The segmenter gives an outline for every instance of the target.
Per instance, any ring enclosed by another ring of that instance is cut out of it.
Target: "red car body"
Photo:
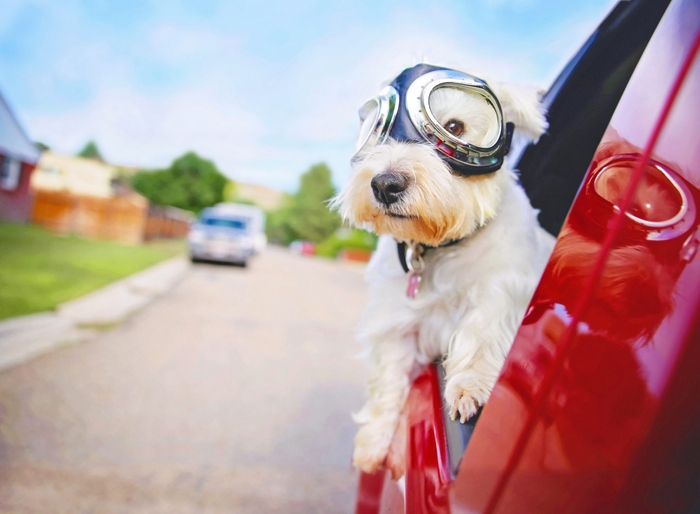
[[[666,11],[632,75],[585,176],[495,388],[478,421],[458,469],[450,460],[438,373],[432,365],[414,382],[406,407],[406,468],[405,495],[386,474],[361,475],[356,513],[527,513],[686,512],[700,507],[700,265],[698,256],[700,212],[700,0],[674,0]]]

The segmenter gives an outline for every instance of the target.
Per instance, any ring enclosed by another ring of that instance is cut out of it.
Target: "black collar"
[[[406,260],[406,248],[407,244],[404,242],[397,242],[397,249],[398,253],[399,261],[405,273],[409,273],[409,269]],[[438,245],[437,247],[433,246],[425,245],[419,242],[419,245],[423,247],[423,256],[428,250],[432,250],[438,248],[443,248],[451,246],[461,242],[464,238],[459,239],[451,240],[445,243]]]

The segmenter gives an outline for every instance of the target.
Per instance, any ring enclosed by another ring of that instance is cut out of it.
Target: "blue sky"
[[[422,61],[450,66],[475,74],[545,87],[615,3],[611,0],[533,0],[391,1],[332,2],[326,1],[258,2],[155,0],[60,0],[4,0],[0,16],[0,89],[32,138],[46,143],[57,151],[76,153],[88,139],[95,139],[109,162],[146,167],[162,167],[189,149],[211,159],[231,178],[293,191],[299,175],[313,164],[324,160],[331,166],[337,186],[346,181],[357,128],[357,107],[402,69]]]

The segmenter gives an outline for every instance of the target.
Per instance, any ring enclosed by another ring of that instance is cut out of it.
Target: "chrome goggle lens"
[[[692,194],[687,193],[681,178],[674,178],[675,173],[665,166],[657,162],[651,162],[645,171],[637,188],[634,199],[626,216],[640,225],[653,229],[660,229],[667,228],[679,223],[687,216],[689,209],[693,204],[692,199]],[[617,211],[639,160],[638,156],[630,156],[622,155],[612,159],[600,169],[593,182],[593,188],[599,196],[614,206]]]
[[[471,145],[476,148],[485,149],[491,148],[497,143],[500,136],[501,123],[497,112],[492,102],[480,93],[480,91],[451,84],[443,84],[432,89],[429,93],[427,105],[424,109],[424,114],[430,122],[426,128],[435,132],[443,139],[451,141],[456,145],[463,146]],[[470,112],[469,119],[463,119],[463,112]]]
[[[408,88],[406,102],[407,110],[413,124],[423,138],[435,145],[440,152],[461,163],[476,166],[492,166],[499,161],[498,150],[503,146],[505,131],[502,110],[496,97],[485,82],[475,77],[450,70],[440,70],[427,73],[417,78]],[[461,119],[464,112],[469,113],[469,119]]]
[[[379,96],[366,102],[359,110],[359,115],[361,123],[361,127],[356,141],[355,152],[357,153],[364,148],[368,148],[383,143],[386,139],[396,116],[399,106],[399,95],[395,88],[391,86],[386,86],[381,92]]]
[[[379,103],[377,99],[372,99],[364,104],[359,111],[359,115],[361,124],[355,146],[355,152],[359,151],[363,147],[364,147],[373,131],[376,129],[376,125],[379,114]]]
[[[409,80],[410,74],[425,65],[418,65],[403,72],[375,98],[365,103],[360,110],[361,128],[356,143],[355,160],[363,150],[385,142],[390,137],[400,141],[432,144],[448,163],[454,173],[466,176],[488,173],[498,170],[509,147],[513,129],[512,124],[506,125],[500,103],[485,81],[464,73],[447,69],[434,69]],[[399,101],[405,102],[405,109],[399,110]]]

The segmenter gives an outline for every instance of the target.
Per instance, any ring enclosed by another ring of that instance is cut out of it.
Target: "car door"
[[[698,257],[698,207],[700,200],[700,99],[700,1],[673,0],[637,66],[594,155],[497,384],[475,430],[450,493],[451,512],[523,513],[572,512],[687,512],[698,500],[697,482],[700,471],[700,406],[694,394],[700,389],[700,286],[700,261]]]

